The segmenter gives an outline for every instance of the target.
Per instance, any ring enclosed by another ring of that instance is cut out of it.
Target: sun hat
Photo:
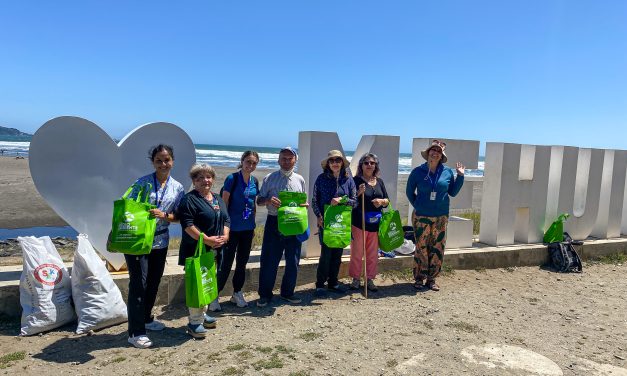
[[[296,158],[297,159],[298,159],[298,155],[296,150],[290,146],[286,146],[280,150],[279,154],[283,152],[289,152],[293,154]]]
[[[435,147],[439,148],[441,150],[442,156],[441,163],[446,163],[448,158],[445,152],[446,147],[446,143],[438,140],[433,140],[430,146],[421,152],[422,157],[426,160],[428,161],[428,155],[430,150]]]
[[[330,159],[337,158],[342,158],[343,162],[343,168],[347,168],[349,166],[349,162],[343,155],[341,151],[337,150],[331,150],[330,152],[329,150],[327,157],[322,160],[321,162],[321,166],[323,170],[326,168],[328,160]]]

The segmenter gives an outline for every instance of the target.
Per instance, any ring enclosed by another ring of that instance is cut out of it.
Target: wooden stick
[[[365,191],[361,196],[362,218],[362,243],[363,249],[362,247],[363,252],[362,257],[364,276],[364,295],[367,300],[368,296],[367,282],[366,249],[366,241],[365,236],[366,238],[365,223]]]

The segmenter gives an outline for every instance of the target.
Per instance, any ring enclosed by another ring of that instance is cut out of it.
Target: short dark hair
[[[163,151],[169,152],[168,153],[172,159],[173,161],[174,159],[174,155],[172,146],[163,144],[159,144],[151,148],[149,152],[149,159],[153,162],[157,154]]]

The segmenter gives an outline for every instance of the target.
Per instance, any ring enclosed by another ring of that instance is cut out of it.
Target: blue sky
[[[627,2],[623,1],[366,1],[328,1],[148,2],[86,1],[4,2],[0,16],[0,124],[32,132],[51,117],[74,114],[96,122],[112,136],[119,138],[138,125],[153,121],[169,121],[182,126],[197,143],[273,146],[296,143],[299,130],[338,131],[345,148],[354,149],[362,134],[392,134],[401,136],[401,151],[409,151],[412,137],[437,137],[536,144],[563,144],[586,147],[627,149]]]

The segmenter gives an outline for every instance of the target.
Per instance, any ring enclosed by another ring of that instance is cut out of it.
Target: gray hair
[[[373,177],[378,177],[378,176],[380,172],[379,164],[379,160],[377,156],[375,154],[371,153],[365,153],[359,160],[357,172],[356,176],[363,176],[363,164],[366,159],[372,159],[375,163],[375,168],[373,172]]]
[[[213,179],[216,176],[214,168],[208,164],[204,163],[195,163],[191,168],[189,172],[190,178],[194,181],[199,175],[204,173],[210,175]]]

